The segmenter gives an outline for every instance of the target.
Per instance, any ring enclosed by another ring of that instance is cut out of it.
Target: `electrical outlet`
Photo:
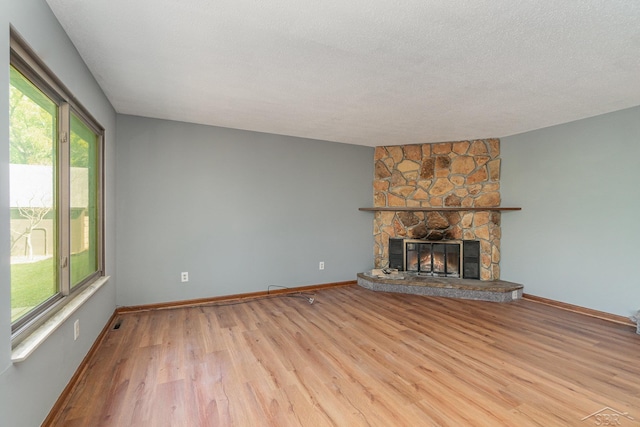
[[[187,282],[189,281],[188,272],[182,272],[181,275],[181,282]]]
[[[74,340],[76,340],[78,339],[80,334],[80,330],[79,319],[78,319],[74,321]]]
[[[319,270],[324,270],[325,266],[325,263],[321,261],[320,263],[319,261]]]
[[[513,291],[512,292],[512,299],[514,300],[518,299],[518,292],[519,291],[515,290]]]

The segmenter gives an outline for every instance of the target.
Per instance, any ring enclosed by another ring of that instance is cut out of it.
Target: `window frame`
[[[32,309],[24,316],[11,323],[11,333],[12,347],[16,346],[91,284],[105,276],[104,258],[104,152],[105,130],[99,123],[80,103],[69,90],[41,60],[19,35],[11,27],[10,32],[10,67],[14,67],[19,72],[58,106],[57,129],[57,137],[55,143],[55,154],[57,161],[54,167],[55,183],[55,206],[57,218],[55,241],[57,258],[55,262],[58,288],[55,294]],[[95,183],[96,201],[96,255],[97,267],[95,271],[73,287],[70,276],[71,254],[71,225],[70,221],[71,203],[70,197],[71,191],[70,182],[71,166],[70,157],[71,135],[71,117],[72,113],[96,135],[96,150],[95,173],[97,182]]]

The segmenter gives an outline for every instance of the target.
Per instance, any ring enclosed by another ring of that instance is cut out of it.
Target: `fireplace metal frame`
[[[391,238],[389,241],[389,267],[397,269],[401,271],[407,271],[407,243],[426,244],[455,244],[460,246],[459,256],[458,277],[472,279],[480,279],[480,266],[479,241],[473,240],[433,240],[415,239]],[[434,274],[430,273],[435,277],[445,277],[447,276]],[[465,255],[465,247],[467,247],[469,253]]]

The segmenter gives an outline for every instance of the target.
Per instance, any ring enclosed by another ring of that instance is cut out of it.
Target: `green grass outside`
[[[31,263],[11,264],[11,301],[12,313],[11,320],[12,322],[23,315],[30,309],[40,304],[57,292],[54,274],[54,258],[51,258]],[[72,264],[71,275],[72,283],[77,283],[94,271],[89,250],[78,254],[72,255],[71,260]]]

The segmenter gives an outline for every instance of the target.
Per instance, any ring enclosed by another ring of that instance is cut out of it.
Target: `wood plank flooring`
[[[592,318],[529,301],[497,303],[372,292],[354,285],[318,291],[313,306],[303,298],[280,296],[237,303],[124,314],[115,320],[121,328],[110,330],[63,409],[52,422],[57,426],[500,426],[575,426],[604,425],[606,414],[611,425],[640,426],[640,338],[631,327]]]

